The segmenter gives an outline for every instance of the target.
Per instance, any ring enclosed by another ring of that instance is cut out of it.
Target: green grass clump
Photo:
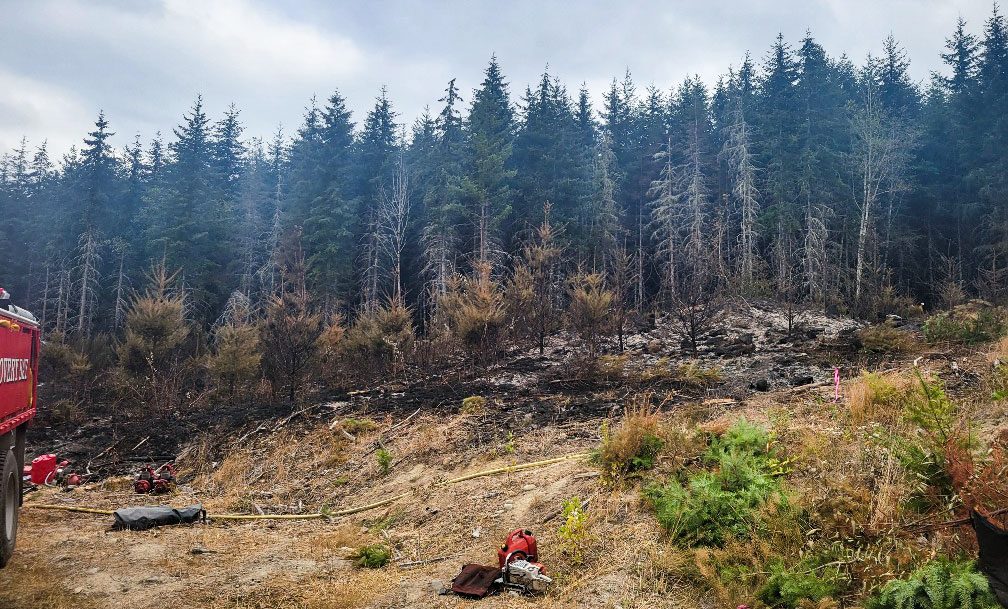
[[[702,546],[721,547],[730,537],[748,538],[757,526],[759,509],[778,493],[779,486],[775,478],[780,463],[770,455],[770,434],[764,429],[750,424],[743,419],[737,422],[720,437],[714,437],[704,459],[715,469],[693,472],[684,482],[674,479],[662,484],[647,486],[643,491],[644,496],[653,506],[658,520],[673,540],[688,546]]]
[[[348,417],[342,421],[341,425],[344,430],[352,435],[356,435],[369,432],[375,430],[377,426],[376,422],[369,418],[360,418]]]
[[[676,378],[691,387],[700,388],[707,388],[719,384],[722,380],[722,376],[720,370],[714,367],[706,368],[695,362],[688,362],[679,366],[676,371]]]
[[[959,561],[940,558],[928,563],[912,573],[908,578],[889,581],[875,597],[871,598],[867,604],[868,609],[994,609],[1000,607],[992,592],[985,576],[976,571],[974,564],[969,561]]]
[[[483,414],[486,410],[487,404],[487,400],[484,396],[475,395],[463,398],[460,410],[461,414],[476,415]]]
[[[353,556],[354,564],[359,567],[370,568],[381,568],[390,562],[391,558],[391,549],[385,545],[377,544],[361,546]]]

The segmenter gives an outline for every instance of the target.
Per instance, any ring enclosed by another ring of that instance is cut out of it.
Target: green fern
[[[868,604],[869,609],[996,609],[1000,606],[991,591],[986,577],[976,571],[973,563],[968,561],[956,561],[945,559],[936,559],[915,571],[907,578],[888,582],[882,589]]]

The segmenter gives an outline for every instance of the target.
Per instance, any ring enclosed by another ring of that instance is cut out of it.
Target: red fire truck
[[[40,351],[40,330],[38,322],[32,314],[10,303],[8,294],[0,287],[0,567],[5,566],[13,554],[18,524],[18,513],[22,499],[22,475],[25,457],[25,437],[27,425],[36,412],[38,358]]]

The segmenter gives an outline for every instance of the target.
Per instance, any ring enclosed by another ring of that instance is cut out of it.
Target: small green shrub
[[[704,459],[707,464],[715,467],[714,471],[703,470],[690,475],[685,483],[675,480],[646,487],[642,492],[655,510],[658,521],[666,530],[672,539],[690,546],[722,546],[729,537],[748,538],[758,523],[759,509],[779,491],[775,477],[781,470],[781,462],[771,455],[771,435],[764,429],[740,419],[721,435],[713,437]]]
[[[709,449],[705,456],[705,460],[710,463],[720,463],[725,456],[732,453],[740,453],[757,457],[765,457],[769,456],[771,440],[771,434],[764,428],[750,423],[744,418],[740,418],[723,433],[719,435],[712,435]]]
[[[516,446],[515,437],[513,431],[508,430],[507,438],[502,446],[504,453],[510,455],[514,454],[516,450]]]
[[[373,569],[382,567],[389,563],[391,559],[391,549],[384,545],[378,544],[361,546],[353,556],[353,561],[356,566]]]
[[[704,546],[721,547],[729,537],[748,538],[757,523],[758,509],[778,490],[774,479],[760,471],[757,464],[735,467],[715,473],[703,471],[691,475],[685,485],[673,479],[664,485],[647,486],[643,492],[645,497],[654,507],[657,519],[673,540],[689,546]]]
[[[956,419],[956,408],[937,381],[928,381],[918,372],[919,387],[903,396],[904,419],[915,426],[913,434],[905,436],[893,436],[892,449],[902,466],[916,481],[916,487],[910,498],[908,507],[921,512],[948,503],[955,495],[952,477],[949,472],[950,465],[948,451],[969,451],[975,446],[975,438],[959,429]]]
[[[906,579],[893,580],[887,583],[875,597],[871,598],[867,604],[868,609],[994,609],[1000,606],[990,589],[989,584],[985,576],[977,572],[972,562],[951,560],[939,558],[928,563],[914,572]]]
[[[379,448],[376,452],[376,459],[380,469],[381,475],[384,476],[388,474],[391,470],[392,458],[391,452],[384,448]]]
[[[637,453],[629,461],[627,468],[627,473],[633,473],[653,468],[657,458],[665,444],[663,439],[652,434],[645,434],[641,439],[641,446]]]
[[[574,564],[580,564],[583,559],[583,550],[588,537],[588,513],[584,510],[582,501],[580,497],[572,497],[564,501],[562,514],[563,522],[559,528],[558,533],[564,553],[569,556]]]
[[[842,581],[838,571],[834,568],[819,568],[804,561],[788,569],[781,560],[776,560],[769,564],[769,576],[757,592],[757,598],[770,607],[794,609],[803,601],[817,602],[833,595],[840,591]]]
[[[1003,309],[984,303],[972,303],[957,307],[952,311],[943,312],[928,318],[923,327],[924,336],[929,343],[946,342],[973,344],[993,341],[1005,335],[1008,330],[1008,317]]]

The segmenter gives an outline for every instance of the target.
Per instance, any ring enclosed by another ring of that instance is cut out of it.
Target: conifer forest
[[[147,285],[153,267],[165,266],[173,289],[184,295],[186,317],[209,330],[237,306],[256,317],[285,289],[284,258],[294,255],[304,267],[298,285],[313,312],[347,320],[390,306],[402,306],[422,333],[429,330],[442,300],[465,279],[484,276],[503,290],[536,280],[532,252],[548,226],[548,281],[560,284],[576,274],[597,276],[628,311],[660,310],[692,293],[763,296],[870,319],[898,304],[931,309],[972,295],[999,302],[1008,294],[1008,121],[1008,38],[1004,17],[996,7],[984,24],[952,24],[945,44],[935,41],[946,68],[921,84],[910,79],[907,55],[894,37],[880,41],[878,52],[862,60],[831,54],[810,35],[799,41],[772,40],[765,51],[742,57],[712,84],[692,79],[643,87],[628,73],[616,76],[600,101],[546,73],[533,85],[516,87],[492,56],[476,91],[460,91],[453,81],[431,84],[431,106],[410,125],[395,111],[394,83],[379,92],[367,116],[352,116],[338,90],[305,101],[303,123],[293,131],[252,138],[244,134],[239,100],[227,108],[207,108],[198,96],[172,127],[118,150],[109,144],[116,118],[99,113],[78,146],[58,156],[43,142],[23,141],[0,162],[0,203],[12,229],[4,232],[5,285],[18,304],[35,312],[47,330],[81,338],[121,333],[132,294]]]

